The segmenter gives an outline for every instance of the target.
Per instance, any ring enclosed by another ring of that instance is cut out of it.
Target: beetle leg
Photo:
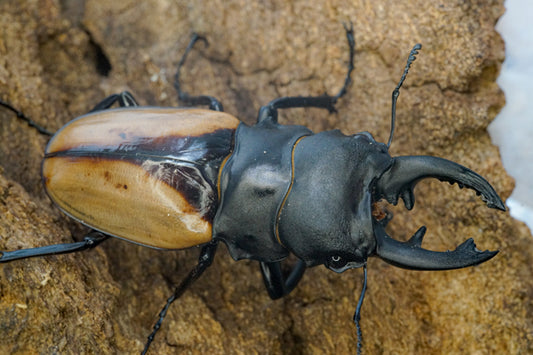
[[[191,96],[187,93],[181,90],[180,77],[180,71],[185,62],[188,55],[194,46],[196,42],[200,40],[204,42],[207,47],[208,43],[207,40],[203,37],[195,33],[194,33],[183,55],[178,64],[177,71],[174,78],[174,86],[178,94],[179,100],[190,106],[207,105],[210,110],[219,111],[223,111],[223,107],[220,101],[214,97],[205,95]]]
[[[75,252],[94,248],[110,236],[95,231],[93,231],[86,235],[83,241],[79,242],[50,245],[41,247],[23,249],[9,252],[5,251],[0,251],[0,262],[6,262],[33,257],[52,255],[63,254]]]
[[[109,96],[96,105],[93,109],[89,111],[89,113],[108,109],[115,103],[118,103],[120,107],[132,107],[139,106],[137,102],[131,93],[127,91],[124,91],[118,94],[114,94]]]
[[[218,242],[213,241],[202,248],[199,258],[198,263],[178,286],[167,300],[165,305],[159,314],[159,318],[155,325],[154,325],[152,333],[148,336],[146,345],[141,354],[146,354],[167,313],[169,306],[183,294],[203,273],[212,263],[215,255]]]
[[[118,94],[114,94],[109,96],[96,105],[90,112],[101,111],[110,108],[114,103],[118,102],[120,107],[126,107],[139,106],[132,94],[127,91],[124,91]],[[41,126],[18,110],[6,101],[0,100],[0,105],[8,109],[16,114],[18,118],[19,118],[26,122],[30,126],[36,129],[40,133],[45,135],[52,136],[53,134],[45,128]]]
[[[301,279],[306,269],[305,263],[301,260],[298,260],[298,263],[293,268],[286,279],[285,278],[281,269],[281,262],[261,262],[260,264],[261,270],[266,288],[271,299],[278,299],[290,293]]]
[[[45,128],[41,126],[34,121],[28,117],[22,112],[14,107],[6,101],[0,100],[0,106],[2,106],[8,109],[16,114],[18,118],[19,118],[26,122],[29,126],[34,128],[40,133],[44,135],[52,136],[53,134]]]
[[[344,24],[349,47],[349,60],[348,69],[343,86],[335,96],[324,95],[320,96],[312,96],[304,97],[300,96],[296,97],[283,97],[273,100],[259,110],[257,122],[269,121],[274,123],[278,123],[278,117],[277,110],[279,109],[303,107],[310,107],[326,109],[331,113],[336,111],[334,106],[339,98],[343,96],[346,92],[348,87],[351,82],[351,74],[354,68],[355,40],[353,30],[353,24],[348,25]]]

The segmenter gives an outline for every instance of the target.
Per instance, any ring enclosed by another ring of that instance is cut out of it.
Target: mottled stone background
[[[227,111],[252,124],[260,106],[279,96],[333,93],[340,88],[346,68],[347,48],[342,22],[353,21],[357,43],[356,66],[350,91],[338,106],[338,113],[330,115],[320,110],[295,109],[282,112],[281,122],[304,124],[317,131],[338,128],[347,133],[369,130],[381,142],[388,138],[391,93],[400,76],[413,43],[425,45],[407,80],[399,100],[396,136],[391,148],[391,154],[433,154],[456,161],[484,174],[504,199],[512,192],[513,182],[503,170],[497,148],[492,145],[485,129],[505,102],[495,82],[504,55],[504,44],[493,28],[504,10],[501,1],[241,1],[67,1],[38,0],[0,3],[0,95],[51,130],[86,112],[105,96],[128,88],[144,105],[178,105],[172,83],[176,65],[194,30],[208,38],[211,46],[193,52],[182,76],[186,90],[220,97]],[[474,193],[431,180],[416,187],[417,205],[409,214],[399,205],[389,233],[406,240],[422,223],[429,227],[425,247],[441,250],[452,249],[468,237],[474,237],[480,249],[500,249],[498,257],[478,267],[446,272],[419,272],[397,269],[377,259],[369,260],[369,289],[361,316],[366,354],[454,354],[533,353],[533,286],[532,271],[533,249],[528,229],[505,214],[487,208]],[[114,239],[90,252],[14,262],[0,266],[0,353],[78,354],[139,353],[166,298],[196,261],[198,250],[172,252],[156,251]],[[153,354],[254,354],[354,354],[357,339],[351,319],[361,287],[361,270],[352,270],[339,275],[320,267],[308,271],[298,288],[283,300],[271,301],[264,290],[257,262],[233,262],[222,246],[213,266],[171,309],[153,345]],[[86,231],[61,214],[47,198],[40,183],[39,170],[46,139],[0,108],[0,251],[71,241]]]

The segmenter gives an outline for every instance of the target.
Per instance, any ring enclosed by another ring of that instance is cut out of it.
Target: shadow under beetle
[[[358,335],[358,354],[361,350],[360,310],[366,287],[366,263],[369,256],[377,256],[398,267],[420,270],[445,270],[477,265],[494,257],[498,251],[479,251],[471,238],[452,251],[436,252],[420,247],[426,228],[422,227],[406,242],[399,242],[388,236],[384,228],[393,215],[377,210],[375,203],[383,199],[395,205],[402,199],[408,210],[414,206],[414,187],[421,179],[434,178],[474,189],[490,208],[505,210],[504,204],[491,186],[483,177],[463,166],[441,158],[426,156],[391,157],[388,152],[393,136],[396,104],[400,88],[421,45],[416,45],[411,52],[403,74],[392,96],[391,133],[387,144],[379,143],[367,132],[347,136],[335,130],[315,134],[306,127],[294,125],[279,125],[277,118],[278,110],[297,107],[314,107],[335,111],[334,105],[346,92],[351,80],[355,46],[352,26],[345,26],[349,47],[349,63],[344,85],[336,96],[284,97],[276,99],[260,108],[256,125],[249,126],[223,111],[222,104],[211,96],[190,96],[180,89],[179,73],[190,50],[201,37],[194,35],[178,65],[175,84],[180,100],[190,106],[205,105],[210,109],[139,107],[129,92],[109,96],[90,112],[66,124],[49,140],[42,167],[42,178],[47,194],[64,213],[93,229],[81,242],[54,245],[1,253],[0,263],[31,257],[74,252],[92,248],[112,236],[150,247],[164,249],[178,249],[202,245],[198,263],[173,293],[162,310],[142,353],[146,353],[170,306],[211,264],[219,242],[224,242],[234,260],[251,259],[259,261],[265,285],[271,298],[276,299],[290,293],[300,280],[306,268],[322,264],[338,273],[353,268],[364,267],[364,284],[354,317]],[[281,263],[292,252],[299,260],[288,274],[282,272]],[[7,103],[0,102],[42,133],[51,134]],[[110,109],[116,102],[121,108]]]

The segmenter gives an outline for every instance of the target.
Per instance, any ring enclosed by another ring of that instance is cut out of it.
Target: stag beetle
[[[392,95],[391,131],[387,144],[377,142],[368,131],[347,136],[337,130],[315,133],[303,126],[278,124],[278,109],[301,107],[314,107],[334,112],[337,100],[346,94],[353,69],[355,44],[352,26],[345,26],[349,49],[349,65],[343,86],[335,96],[281,97],[260,108],[256,125],[249,126],[223,111],[221,102],[210,96],[190,96],[180,88],[180,71],[195,43],[205,38],[194,35],[178,65],[174,84],[180,100],[190,106],[208,106],[210,109],[139,107],[131,94],[126,92],[109,96],[87,114],[68,123],[51,138],[46,148],[42,169],[42,178],[47,194],[64,213],[93,229],[81,242],[54,245],[1,253],[0,262],[45,255],[68,253],[93,248],[111,236],[158,249],[179,249],[202,245],[199,262],[176,289],[163,308],[142,353],[146,353],[170,306],[211,264],[219,242],[224,242],[234,260],[250,259],[259,261],[266,289],[273,300],[292,292],[307,268],[321,264],[338,273],[354,268],[364,267],[364,283],[354,317],[358,335],[358,353],[361,349],[360,311],[366,287],[366,264],[369,257],[376,256],[398,267],[420,270],[445,270],[477,265],[494,257],[498,251],[479,251],[471,238],[452,251],[434,252],[421,247],[426,228],[422,227],[406,242],[398,242],[384,231],[391,214],[379,217],[375,214],[376,203],[383,199],[395,205],[402,199],[407,209],[412,209],[415,201],[413,189],[421,179],[434,178],[474,189],[489,207],[505,211],[505,206],[491,185],[482,177],[468,168],[442,158],[427,156],[409,156],[391,157],[388,151],[393,138],[396,104],[401,87],[421,45],[413,46],[401,78]],[[282,272],[281,263],[291,252],[299,259],[286,278]],[[50,133],[6,102],[0,103],[44,134]],[[110,109],[117,102],[120,108]]]

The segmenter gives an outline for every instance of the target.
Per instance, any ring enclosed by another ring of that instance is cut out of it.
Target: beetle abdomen
[[[229,114],[208,110],[141,107],[100,111],[80,117],[63,127],[50,141],[46,149],[42,172],[45,188],[50,197],[64,212],[92,228],[117,237],[141,244],[158,248],[173,249],[184,248],[208,242],[212,236],[212,223],[218,204],[217,187],[218,171],[222,162],[232,151],[234,133],[239,121]]]

